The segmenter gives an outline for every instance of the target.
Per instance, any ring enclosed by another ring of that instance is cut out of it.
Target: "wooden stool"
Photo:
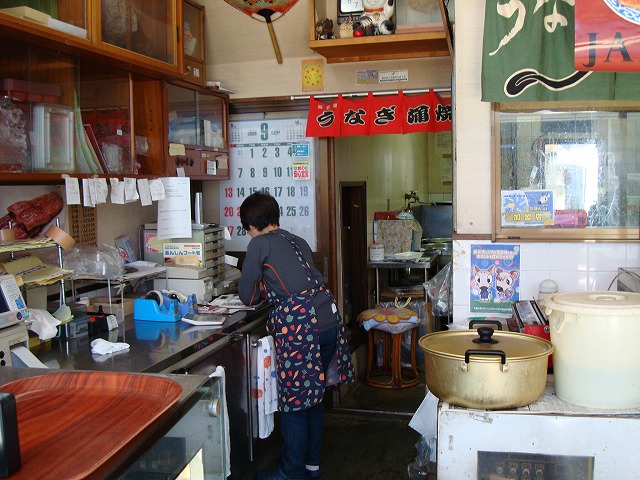
[[[410,357],[411,368],[403,368],[401,361],[402,337],[407,330],[399,333],[392,333],[375,327],[368,330],[368,355],[367,368],[364,382],[372,387],[390,389],[400,389],[412,387],[418,385],[419,379],[416,363],[416,347],[418,324],[411,326]],[[382,367],[376,367],[376,350],[375,339],[377,333],[381,337],[382,345]]]

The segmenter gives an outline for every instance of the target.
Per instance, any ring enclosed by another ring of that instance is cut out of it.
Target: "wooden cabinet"
[[[62,173],[160,176],[166,172],[164,150],[166,131],[163,113],[164,85],[162,81],[68,54],[0,37],[0,89],[3,96],[0,114],[0,183],[60,182]]]
[[[182,68],[179,50],[182,46],[178,21],[182,13],[180,0],[158,0],[151,2],[144,0],[51,0],[33,1],[26,0],[18,2],[2,2],[6,4],[20,3],[27,6],[20,7],[0,8],[0,26],[3,35],[45,47],[59,49],[63,52],[97,60],[153,76],[181,76]]]
[[[0,184],[62,182],[62,174],[86,175],[141,176],[153,177],[176,174],[177,168],[183,167],[187,176],[202,179],[228,178],[227,124],[228,120],[228,95],[204,89],[204,8],[190,0],[46,0],[34,1],[25,0],[16,3],[35,5],[6,12],[3,6],[14,7],[4,1],[0,12]],[[186,145],[184,154],[170,155],[168,143]],[[189,65],[184,76],[182,64]],[[182,44],[188,37],[195,42]],[[188,33],[178,26],[189,26]]]
[[[224,94],[188,84],[184,82],[167,83],[168,126],[169,158],[168,175],[176,175],[178,168],[183,168],[186,176],[195,179],[229,179],[229,161],[227,133],[228,117],[228,96]]]
[[[183,0],[183,19],[182,23],[183,27],[183,79],[188,82],[203,86],[205,85],[205,40],[204,7],[189,0]]]

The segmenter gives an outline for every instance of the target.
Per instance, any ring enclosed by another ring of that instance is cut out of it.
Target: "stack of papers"
[[[7,273],[17,277],[21,277],[23,282],[27,285],[34,285],[41,286],[53,284],[67,276],[71,275],[74,271],[60,268],[59,267],[45,264],[37,257],[33,256],[27,256],[20,259],[3,263],[2,266]]]

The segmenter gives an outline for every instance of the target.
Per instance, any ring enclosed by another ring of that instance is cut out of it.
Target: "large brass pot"
[[[553,352],[554,348],[550,341],[534,336],[511,332],[495,332],[489,327],[481,327],[476,330],[444,331],[429,334],[419,339],[419,345],[424,352],[425,372],[427,386],[432,393],[442,401],[468,408],[489,409],[504,409],[515,408],[530,404],[543,395],[546,385],[548,358]]]

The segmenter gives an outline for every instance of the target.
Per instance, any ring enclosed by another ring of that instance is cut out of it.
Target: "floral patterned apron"
[[[270,312],[269,323],[270,333],[275,334],[275,344],[277,356],[278,400],[279,409],[284,412],[303,410],[313,406],[322,400],[325,388],[355,380],[355,374],[348,347],[344,326],[339,311],[335,311],[337,334],[337,348],[325,379],[320,353],[318,323],[312,297],[321,292],[328,293],[335,305],[335,300],[330,291],[316,281],[316,287],[286,297],[277,294],[267,286],[265,295],[273,307]],[[302,252],[293,238],[280,234],[291,243],[301,263],[306,268],[309,281],[313,281],[312,269],[304,259]]]

